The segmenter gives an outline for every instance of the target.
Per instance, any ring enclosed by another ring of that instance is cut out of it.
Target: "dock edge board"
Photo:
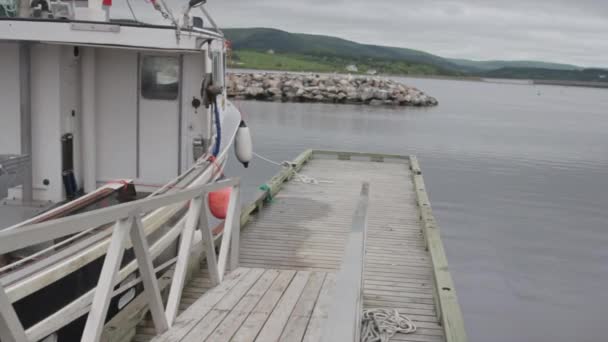
[[[425,242],[431,258],[434,280],[436,313],[445,333],[446,342],[463,342],[467,341],[467,337],[462,313],[458,301],[454,284],[449,270],[447,258],[441,238],[440,229],[433,215],[429,198],[426,189],[420,166],[415,156],[410,156],[410,168],[412,172],[416,196],[420,213],[420,218]]]

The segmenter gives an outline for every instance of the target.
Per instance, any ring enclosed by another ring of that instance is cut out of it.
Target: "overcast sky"
[[[330,35],[364,43],[412,48],[447,57],[483,60],[491,59],[536,60],[569,63],[585,66],[608,67],[608,0],[367,0],[208,0],[207,8],[221,27],[271,27],[294,32]],[[140,12],[139,5],[146,5],[144,0],[129,0],[138,7],[135,11]],[[188,0],[170,0],[174,4],[185,4]],[[145,17],[155,16],[154,12],[141,14]]]

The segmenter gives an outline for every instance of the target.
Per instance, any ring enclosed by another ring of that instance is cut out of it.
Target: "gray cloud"
[[[448,57],[476,59],[532,59],[592,66],[608,67],[608,1],[604,0],[426,0],[256,0],[209,0],[207,7],[221,27],[272,27],[294,32],[330,35],[365,43],[413,48]],[[158,20],[158,15],[143,4],[143,0],[131,0],[136,6],[137,13],[148,20]],[[172,0],[171,5],[181,7],[187,0]]]

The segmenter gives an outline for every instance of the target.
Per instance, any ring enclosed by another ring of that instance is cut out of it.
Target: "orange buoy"
[[[228,187],[209,193],[208,198],[209,208],[214,217],[218,219],[226,219],[232,187]]]

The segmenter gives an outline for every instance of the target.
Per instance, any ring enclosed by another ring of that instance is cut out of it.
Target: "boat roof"
[[[198,52],[204,43],[215,40],[224,40],[223,34],[215,30],[206,28],[202,29],[197,28],[176,30],[175,26],[134,23],[119,21],[102,22],[92,21],[20,18],[2,18],[0,20],[0,41],[25,41],[72,45],[84,45],[134,49],[143,49]]]

